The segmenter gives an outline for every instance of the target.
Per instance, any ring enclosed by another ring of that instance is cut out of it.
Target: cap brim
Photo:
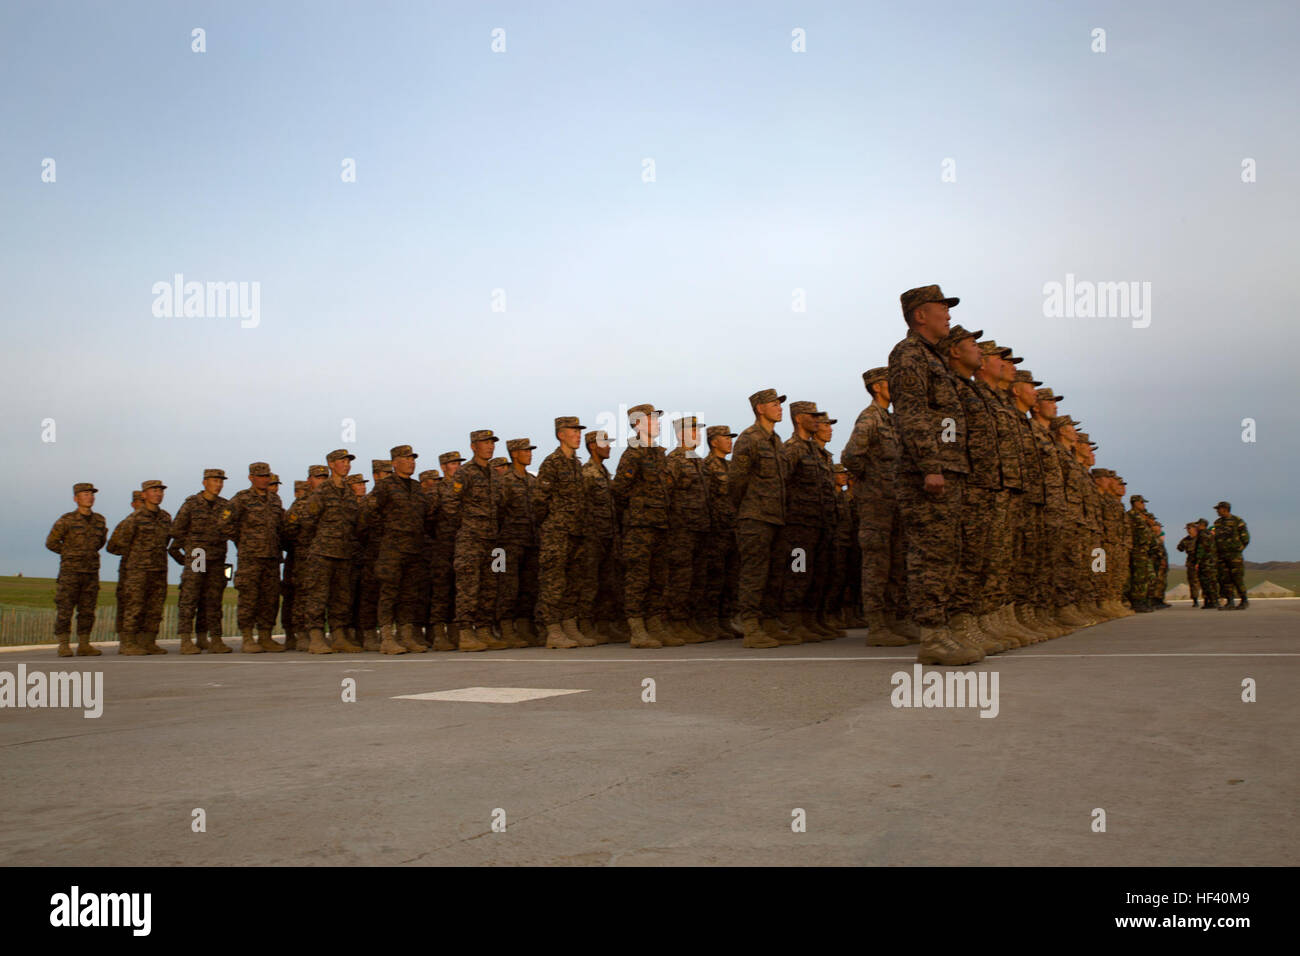
[[[827,424],[832,425],[838,422],[838,419],[826,419],[824,420],[818,420],[818,424]]]
[[[960,297],[950,297],[942,300],[942,302],[950,308],[956,306],[960,301]]]
[[[977,339],[981,338],[984,334],[984,330],[968,330],[970,337]]]
[[[780,395],[774,400],[783,404],[787,401],[787,395]]]

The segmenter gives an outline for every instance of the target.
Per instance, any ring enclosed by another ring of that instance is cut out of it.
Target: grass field
[[[30,607],[53,608],[54,604],[55,579],[0,576],[0,604]],[[101,581],[98,602],[98,606],[111,606],[115,601],[116,581]],[[228,586],[223,595],[225,603],[235,604],[238,593]],[[178,599],[178,587],[174,585],[168,588],[168,604],[176,604]]]

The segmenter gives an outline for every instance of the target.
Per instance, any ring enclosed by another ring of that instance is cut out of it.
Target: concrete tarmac
[[[736,640],[649,652],[612,644],[588,649],[406,655],[177,655],[142,658],[56,658],[51,648],[0,655],[0,671],[101,671],[104,689],[103,716],[88,720],[79,709],[0,709],[0,863],[7,865],[811,865],[1294,865],[1300,857],[1296,807],[1300,730],[1300,601],[1256,601],[1244,613],[1176,608],[1109,622],[958,670],[998,674],[998,716],[982,719],[977,708],[899,708],[891,703],[894,673],[912,674],[916,648],[867,648],[861,631],[835,642],[748,651]],[[582,691],[513,703],[394,698],[468,688],[526,688]],[[1242,702],[1245,679],[1255,682],[1256,703]],[[342,701],[346,679],[356,680],[356,702]],[[191,828],[196,808],[205,816],[206,833]],[[645,679],[654,680],[654,703],[643,702]],[[1105,812],[1105,832],[1094,832],[1097,809]],[[791,829],[802,810],[806,831]]]

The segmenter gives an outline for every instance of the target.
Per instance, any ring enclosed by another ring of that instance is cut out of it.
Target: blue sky
[[[142,479],[163,478],[173,513],[209,466],[240,476],[249,461],[266,459],[289,482],[341,441],[341,420],[355,419],[360,460],[411,442],[426,466],[482,426],[550,448],[553,416],[578,413],[587,424],[642,400],[740,428],[750,421],[746,395],[768,385],[837,414],[836,453],[865,400],[860,378],[904,335],[897,294],[930,281],[963,298],[955,319],[1015,348],[1100,444],[1099,463],[1117,468],[1173,531],[1226,496],[1253,527],[1249,560],[1300,559],[1292,478],[1300,469],[1291,299],[1297,264],[1297,11],[1292,3],[1243,4],[479,3],[9,3],[0,9],[0,234],[4,288],[0,431],[7,462],[0,530],[0,574],[53,575],[58,562],[41,544],[76,480],[94,480],[111,523]],[[151,287],[178,272],[192,280],[260,282],[261,323],[248,329],[232,318],[155,318]],[[1077,278],[1152,283],[1152,323],[1043,316],[1043,284]],[[191,53],[192,28],[206,29],[207,52]],[[1257,161],[1258,182],[1240,182],[1245,157]],[[807,53],[791,52],[792,29],[806,30]],[[356,160],[357,182],[340,182],[343,159]],[[1257,421],[1257,441],[1240,441],[1242,419]],[[56,160],[57,182],[40,181],[45,157]],[[1106,29],[1107,52],[1091,52],[1095,27]],[[495,27],[506,30],[506,53],[490,51]],[[505,289],[506,312],[491,311],[493,289]],[[656,182],[642,182],[642,159],[654,159]],[[56,442],[41,441],[44,419],[56,420]],[[805,290],[807,311],[791,310],[793,289]],[[957,181],[941,182],[941,163],[952,158]]]

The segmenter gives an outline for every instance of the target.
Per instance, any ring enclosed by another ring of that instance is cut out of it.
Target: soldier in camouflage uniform
[[[107,545],[108,552],[124,556],[124,563],[128,565],[128,597],[119,637],[124,648],[119,652],[127,655],[166,654],[167,650],[158,646],[157,639],[167,593],[167,547],[171,534],[171,515],[160,507],[166,487],[160,480],[146,480],[141,487],[144,497],[144,505],[116,528]]]
[[[1068,416],[1059,415],[1051,421],[1051,430],[1056,443],[1065,488],[1066,518],[1063,531],[1063,550],[1058,554],[1062,564],[1061,570],[1067,577],[1070,603],[1057,610],[1057,621],[1071,627],[1087,627],[1098,622],[1083,610],[1084,594],[1089,593],[1091,560],[1087,557],[1088,533],[1086,523],[1084,484],[1091,481],[1073,451],[1077,436],[1073,427],[1078,423]]]
[[[858,513],[858,542],[862,558],[860,587],[862,607],[869,631],[866,642],[870,646],[902,646],[910,640],[899,628],[907,629],[908,625],[900,620],[899,602],[905,589],[904,556],[901,525],[896,496],[896,473],[899,451],[897,438],[889,408],[891,402],[887,367],[877,367],[863,373],[864,384],[872,402],[859,414],[850,437],[841,454],[841,460],[851,477],[851,487]]]
[[[46,540],[47,549],[61,556],[54,600],[56,609],[55,635],[58,642],[58,657],[73,656],[70,644],[73,616],[75,610],[78,639],[77,656],[99,656],[102,652],[92,644],[90,639],[94,624],[99,587],[100,550],[107,540],[106,518],[92,510],[97,490],[91,483],[77,483],[72,487],[76,509],[61,516],[54,524]]]
[[[1044,507],[1042,513],[1042,553],[1045,565],[1041,582],[1042,590],[1034,619],[1042,632],[1056,638],[1073,632],[1074,627],[1060,622],[1059,612],[1071,602],[1071,583],[1073,579],[1069,570],[1068,542],[1065,531],[1070,518],[1065,496],[1065,474],[1050,422],[1057,416],[1057,403],[1064,398],[1049,388],[1038,388],[1035,392],[1035,400],[1030,421],[1030,432],[1038,453],[1038,462],[1044,485]],[[1124,575],[1127,576],[1127,558],[1124,558]]]
[[[345,449],[336,449],[326,456],[329,475],[305,499],[297,520],[301,529],[310,532],[299,539],[299,557],[305,566],[298,598],[302,607],[304,631],[309,641],[307,649],[310,653],[359,653],[364,649],[356,639],[351,626],[352,567],[357,541],[357,527],[360,521],[361,501],[347,481],[354,456]],[[325,629],[327,621],[332,644],[325,641]]]
[[[123,631],[126,614],[125,610],[129,597],[128,565],[127,556],[123,555],[119,562],[119,570],[117,583],[115,589],[115,630],[120,636]],[[144,500],[143,493],[137,489],[132,491],[131,506],[131,514],[121,522],[114,531],[123,526],[137,512],[144,506]],[[126,653],[125,646],[119,638],[119,654]]]
[[[310,466],[307,481],[294,481],[294,499],[286,513],[282,536],[287,554],[283,572],[281,618],[285,631],[285,650],[309,651],[308,623],[305,602],[301,597],[310,586],[307,576],[309,570],[307,556],[310,551],[315,530],[314,516],[305,513],[306,500],[326,483],[331,473],[330,466],[320,464]]]
[[[272,490],[272,474],[266,462],[254,462],[249,465],[250,487],[239,491],[222,511],[220,521],[221,533],[236,545],[239,560],[233,583],[238,592],[237,617],[242,639],[241,651],[245,653],[282,652],[285,648],[273,640],[272,636],[279,596],[281,539],[284,512],[279,495]],[[257,640],[253,635],[255,627],[258,633]]]
[[[850,611],[856,604],[849,594],[851,580],[860,580],[860,563],[854,563],[854,550],[857,534],[857,520],[852,496],[848,489],[848,472],[842,464],[834,464],[833,471],[836,492],[834,499],[836,511],[836,519],[831,539],[832,571],[824,607],[832,628],[845,628],[857,625],[852,622]]]
[[[381,648],[379,633],[378,612],[380,583],[375,573],[382,533],[382,526],[376,519],[376,500],[375,491],[380,481],[393,473],[391,460],[372,459],[372,487],[363,499],[358,532],[363,544],[363,555],[359,572],[358,623],[363,639],[363,650],[367,652],[379,652]]]
[[[430,500],[433,511],[433,545],[430,569],[430,597],[428,627],[432,631],[433,651],[456,651],[456,634],[451,625],[454,607],[454,551],[459,522],[458,502],[454,477],[464,460],[457,450],[441,453],[439,460],[444,476],[437,486],[437,494]],[[524,633],[525,638],[535,638],[535,634]]]
[[[583,634],[578,625],[579,593],[583,585],[582,566],[583,531],[586,519],[586,489],[577,450],[582,442],[583,426],[577,416],[559,416],[553,422],[559,445],[541,464],[533,492],[533,506],[539,522],[539,592],[537,614],[546,632],[546,648],[569,649],[601,643],[592,629]]]
[[[623,573],[617,511],[611,489],[611,477],[605,464],[612,450],[608,436],[602,429],[586,432],[584,441],[590,459],[581,467],[587,508],[582,544],[582,583],[578,591],[579,628],[585,632],[589,622],[593,625],[597,634],[609,643],[627,643],[631,635],[622,624],[622,605]]]
[[[434,557],[434,521],[431,513],[421,544],[421,558],[419,564],[420,580],[415,628],[424,644],[431,645],[435,638],[432,628],[429,624],[432,587],[432,565]],[[432,511],[436,508],[438,486],[441,481],[441,475],[438,469],[426,469],[419,473],[418,480]]]
[[[823,472],[824,461],[814,442],[816,403],[809,401],[794,401],[789,406],[794,432],[782,443],[781,452],[784,462],[786,500],[784,522],[778,535],[775,549],[781,560],[775,582],[780,622],[790,634],[791,643],[818,642],[824,636],[808,626],[810,598],[813,582],[827,575],[826,560],[829,554],[828,506],[833,508],[833,500],[829,497]]]
[[[223,595],[226,584],[225,569],[227,541],[220,529],[220,517],[228,502],[221,494],[226,477],[223,469],[211,468],[204,471],[201,491],[187,498],[175,517],[171,528],[172,541],[168,551],[182,567],[179,593],[177,630],[181,639],[180,654],[197,654],[207,649],[211,653],[229,653],[232,649],[222,641],[222,613]]]
[[[1028,370],[1016,369],[1007,392],[1003,393],[1015,415],[1020,453],[1024,503],[1021,530],[1021,560],[1013,576],[1014,602],[1010,617],[1013,623],[1027,631],[1036,642],[1049,639],[1061,633],[1053,620],[1048,622],[1050,585],[1049,544],[1046,538],[1047,488],[1048,479],[1032,420],[1037,401],[1037,388],[1042,384]],[[1014,363],[1020,360],[1013,357],[1008,360]]]
[[[370,650],[365,646],[365,632],[361,625],[362,579],[366,564],[366,556],[368,533],[369,497],[366,492],[367,479],[361,473],[350,473],[346,479],[347,486],[357,499],[358,507],[358,518],[355,530],[350,566],[350,609],[349,620],[355,642],[363,643],[363,650]],[[373,648],[378,649],[377,634]]]
[[[704,606],[717,614],[715,633],[721,640],[744,636],[732,620],[735,614],[739,573],[739,556],[736,534],[736,506],[728,491],[728,460],[736,434],[725,425],[709,425],[705,431],[710,452],[704,461],[711,518],[711,528]]]
[[[830,417],[827,411],[818,411],[814,416],[813,442],[821,458],[822,478],[826,493],[823,500],[825,509],[826,540],[822,564],[824,571],[810,582],[808,616],[804,626],[825,640],[845,637],[846,633],[842,624],[833,625],[826,614],[828,593],[834,574],[834,539],[839,513],[836,501],[837,494],[834,473],[835,463],[833,457],[826,447],[833,435],[833,426],[838,420]]]
[[[1128,569],[1128,555],[1126,546],[1126,525],[1121,493],[1116,475],[1112,469],[1094,468],[1091,473],[1100,494],[1103,526],[1103,548],[1105,553],[1106,569],[1104,573],[1105,585],[1103,608],[1111,618],[1128,616],[1134,612],[1123,606],[1121,602]]]
[[[1203,596],[1201,609],[1218,609],[1219,602],[1217,547],[1214,538],[1214,531],[1203,517],[1194,523],[1194,534],[1196,567],[1198,580]]]
[[[1130,500],[1131,508],[1127,515],[1132,538],[1132,547],[1130,561],[1130,598],[1133,611],[1144,614],[1152,611],[1149,595],[1154,577],[1154,568],[1152,562],[1152,548],[1155,540],[1152,525],[1145,511],[1145,498],[1141,495],[1131,495]]]
[[[507,644],[494,636],[491,627],[496,601],[496,575],[493,571],[493,551],[500,532],[500,516],[502,483],[489,464],[498,439],[490,428],[472,431],[470,437],[473,459],[458,470],[453,481],[453,490],[457,496],[459,522],[454,553],[454,568],[456,584],[455,613],[459,649],[464,652],[507,649]]]
[[[1095,481],[1091,479],[1091,468],[1095,465],[1094,444],[1087,433],[1079,432],[1073,449],[1082,471],[1085,511],[1085,527],[1089,535],[1085,545],[1084,560],[1089,568],[1087,589],[1082,604],[1083,612],[1100,621],[1108,620],[1115,616],[1104,606],[1105,594],[1105,550],[1103,542],[1104,524],[1102,517],[1102,498]],[[1160,596],[1163,603],[1163,588],[1165,580],[1162,575]]]
[[[1201,593],[1201,589],[1196,567],[1195,555],[1197,530],[1196,521],[1186,523],[1185,528],[1187,533],[1177,544],[1177,550],[1185,554],[1185,572],[1193,607],[1197,607]]]
[[[673,421],[678,445],[666,456],[669,485],[669,528],[667,538],[667,579],[666,604],[669,629],[688,645],[715,640],[717,636],[711,624],[704,621],[705,601],[712,522],[704,460],[698,453],[700,424],[694,416],[684,416]]]
[[[908,333],[890,352],[888,377],[901,449],[897,489],[907,551],[906,560],[909,611],[922,634],[917,660],[921,664],[962,665],[982,661],[984,653],[958,641],[948,626],[953,582],[961,565],[960,523],[968,465],[965,417],[954,379],[934,347],[949,331],[949,309],[960,300],[944,297],[939,285],[909,289],[899,297]]]
[[[799,641],[780,623],[777,596],[785,562],[781,534],[786,518],[788,461],[774,426],[782,420],[785,397],[769,387],[753,394],[748,398],[756,420],[742,432],[735,444],[727,476],[727,487],[737,513],[737,537],[740,565],[738,580],[738,618],[744,638],[743,645],[750,648],[771,648]]]
[[[430,504],[419,483],[412,478],[418,456],[409,445],[398,445],[389,450],[394,472],[376,485],[373,517],[380,535],[379,554],[375,564],[375,576],[379,583],[378,620],[380,631],[380,652],[385,654],[422,653],[429,649],[416,634],[416,617],[420,603],[420,590],[423,573],[421,566],[421,548],[429,520]]]
[[[501,638],[511,649],[531,646],[530,634],[536,634],[531,625],[537,607],[539,546],[538,520],[535,514],[534,499],[537,478],[527,471],[535,447],[527,437],[507,440],[507,449],[510,457],[509,466],[502,476],[501,545],[505,551],[505,568],[498,576],[497,616],[500,623]]]
[[[1221,500],[1215,507],[1218,516],[1214,523],[1214,539],[1217,551],[1217,560],[1220,590],[1226,599],[1225,609],[1234,609],[1234,597],[1239,598],[1239,604],[1235,605],[1236,609],[1248,608],[1248,600],[1244,586],[1244,565],[1242,553],[1251,541],[1246,523],[1239,517],[1231,513],[1231,504]]]
[[[1154,607],[1158,609],[1165,609],[1172,607],[1164,599],[1167,587],[1168,557],[1163,526],[1160,522],[1154,521],[1156,541],[1153,547],[1153,564],[1155,572],[1155,578],[1150,596]]]

